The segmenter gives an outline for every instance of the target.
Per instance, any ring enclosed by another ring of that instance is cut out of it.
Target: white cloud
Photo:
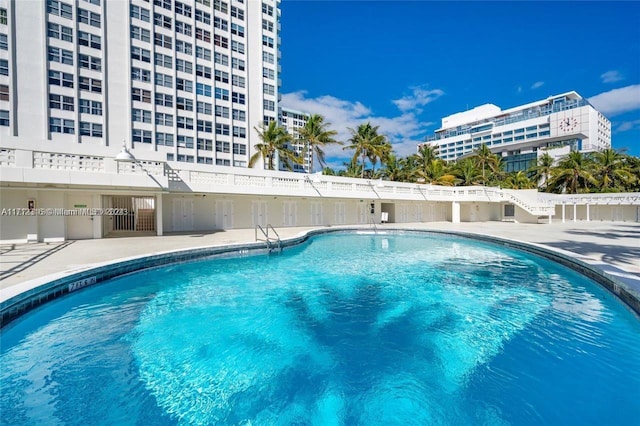
[[[535,82],[531,87],[531,90],[534,90],[539,88],[543,86],[544,84],[544,82],[542,81],[537,81],[539,82]]]
[[[623,132],[631,130],[640,129],[640,120],[633,120],[631,121],[627,121],[619,123],[616,127],[615,132]]]
[[[516,89],[517,93],[519,94],[523,92],[523,90],[522,86],[518,86]]]
[[[428,89],[421,87],[412,87],[413,94],[391,101],[403,112],[406,112],[410,110],[415,110],[418,114],[422,112],[422,109],[418,108],[430,103],[444,95],[444,91],[437,89],[428,90]]]
[[[611,70],[604,73],[600,76],[602,80],[603,83],[611,83],[623,80],[624,78],[619,71],[615,70]]]
[[[617,89],[615,89],[593,96],[587,100],[599,111],[608,116],[613,116],[633,110],[640,109],[640,84],[636,85],[632,85]]]
[[[305,90],[282,95],[281,106],[309,113],[322,115],[330,124],[330,128],[338,132],[336,139],[346,144],[351,135],[347,128],[355,129],[358,125],[368,122],[375,126],[379,126],[379,132],[387,136],[397,155],[405,156],[416,152],[417,144],[423,141],[428,129],[434,123],[421,121],[414,112],[402,112],[399,116],[392,117],[376,116],[371,110],[360,102],[353,102],[344,100],[328,95],[315,98],[307,98]],[[348,162],[353,154],[351,150],[343,150],[343,146],[335,145],[329,145],[324,149],[329,166],[335,168],[342,168],[344,162]]]

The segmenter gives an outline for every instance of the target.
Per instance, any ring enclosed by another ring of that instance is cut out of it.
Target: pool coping
[[[272,253],[274,249],[265,242],[255,242],[170,250],[122,258],[82,267],[40,277],[2,290],[0,298],[0,329],[28,312],[49,301],[119,276],[171,264],[222,257],[241,257]],[[347,232],[384,234],[389,233],[397,234],[408,233],[433,234],[456,236],[489,242],[535,254],[570,268],[595,281],[611,293],[640,318],[640,277],[608,264],[600,265],[593,260],[585,257],[579,259],[577,254],[540,244],[509,239],[485,234],[451,230],[441,230],[410,228],[386,228],[379,230],[356,227],[337,227],[307,230],[293,237],[282,240],[282,249],[301,245],[313,236],[331,233]]]

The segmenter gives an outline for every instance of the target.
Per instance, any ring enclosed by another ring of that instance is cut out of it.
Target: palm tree
[[[541,186],[544,185],[544,190],[548,189],[549,180],[553,169],[554,160],[552,156],[546,151],[542,156],[538,157],[537,164],[530,169],[530,173],[532,173],[532,179]]]
[[[590,157],[578,151],[574,151],[561,158],[557,167],[553,169],[549,185],[554,191],[559,192],[565,191],[574,194],[581,192],[589,192],[589,186],[598,183],[592,174],[593,167],[593,163]]]
[[[493,165],[495,164],[497,156],[491,152],[491,150],[483,143],[474,153],[473,157],[475,158],[478,165],[482,170],[482,185],[486,184],[486,174],[485,170],[488,166],[490,169],[494,169]]]
[[[474,158],[467,157],[456,163],[455,170],[456,175],[458,176],[460,180],[459,183],[463,185],[476,185],[480,183],[483,179],[477,163],[474,160]]]
[[[326,130],[330,123],[324,123],[324,117],[318,114],[312,114],[307,120],[304,126],[298,129],[298,132],[305,145],[307,152],[311,151],[311,155],[309,168],[309,172],[313,172],[313,162],[314,154],[317,158],[319,164],[322,168],[326,166],[325,158],[325,154],[322,148],[328,144],[338,144],[342,145],[342,142],[337,141],[333,138],[338,132],[334,130]]]
[[[531,180],[524,171],[519,171],[510,173],[502,183],[503,188],[516,189],[533,189],[537,187],[536,182]]]
[[[594,160],[596,169],[595,176],[597,180],[597,189],[601,192],[617,192],[622,191],[629,187],[637,177],[633,175],[628,163],[625,155],[612,148],[608,148],[601,151],[594,153]]]
[[[266,127],[263,125],[253,128],[257,131],[262,142],[254,145],[256,151],[251,157],[248,165],[251,169],[260,157],[265,161],[269,170],[274,170],[274,161],[277,157],[282,160],[285,166],[288,170],[292,170],[291,162],[301,164],[301,158],[287,148],[287,145],[292,139],[291,135],[287,133],[286,129],[278,125],[275,121],[271,121]]]
[[[357,163],[359,157],[362,159],[362,163],[361,178],[364,178],[365,166],[366,159],[371,156],[378,146],[386,142],[386,136],[377,134],[379,126],[372,126],[370,122],[358,126],[357,129],[348,128],[352,135],[349,141],[352,144],[342,149],[354,149],[354,154],[352,159],[352,163]]]

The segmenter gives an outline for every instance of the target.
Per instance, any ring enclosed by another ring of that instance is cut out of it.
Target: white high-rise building
[[[573,150],[588,152],[597,151],[611,146],[611,123],[603,114],[598,111],[576,92],[572,91],[520,106],[504,110],[493,104],[487,104],[442,118],[442,127],[435,131],[435,135],[427,138],[425,143],[434,147],[438,156],[446,161],[454,160],[470,154],[483,144],[502,157],[508,172],[526,170],[544,152],[548,152],[556,158]]]
[[[303,158],[302,164],[293,164],[293,172],[311,173],[312,159],[312,152],[308,150],[305,144],[301,139],[299,132],[300,128],[304,127],[309,117],[308,113],[298,111],[282,107],[280,110],[280,123],[292,137],[293,141],[289,144],[288,148],[298,156]],[[281,163],[280,168],[282,170],[287,170]]]
[[[186,163],[239,167],[246,167],[258,138],[254,127],[277,118],[279,85],[279,0],[66,0],[22,1],[0,0],[0,146],[6,148],[91,156],[116,156],[124,143],[137,160],[179,162],[182,169]]]

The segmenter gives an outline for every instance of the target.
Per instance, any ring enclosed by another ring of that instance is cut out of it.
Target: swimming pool
[[[602,287],[571,270],[538,257],[484,242],[429,234],[348,234],[320,235],[279,255],[207,260],[177,264],[126,275],[51,302],[14,321],[2,330],[0,420],[4,424],[405,424],[534,424],[545,423],[632,424],[640,408],[640,320]]]

